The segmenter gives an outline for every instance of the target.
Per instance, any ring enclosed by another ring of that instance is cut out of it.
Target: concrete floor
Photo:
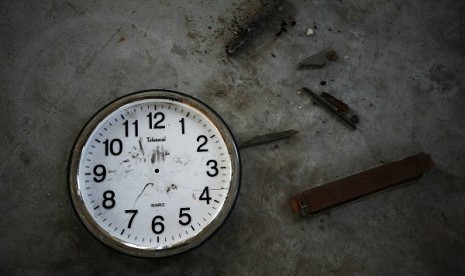
[[[263,275],[326,275],[330,274],[415,275],[465,274],[465,5],[463,1],[356,0],[352,1],[286,1],[280,13],[294,16],[297,24],[276,38],[279,20],[272,21],[251,45],[234,58],[224,61],[224,47],[234,33],[233,18],[242,24],[258,10],[261,1],[182,1],[74,1],[16,1],[5,0],[0,3],[0,61],[0,113],[0,183],[0,275],[116,274]],[[209,241],[195,250],[175,257],[158,260],[138,260],[119,254],[101,244],[87,232],[74,213],[68,195],[66,176],[67,159],[74,140],[87,120],[106,103],[130,92],[151,88],[167,88],[190,94],[204,101],[222,115],[240,141],[272,131],[295,129],[301,132],[289,140],[242,150],[243,172],[242,187],[235,210],[223,228]],[[301,218],[290,212],[289,197],[302,190],[422,151],[432,154],[438,168],[420,181],[312,218]],[[354,132],[298,91],[303,85],[318,91],[325,90],[344,100],[359,113],[360,127]],[[327,47],[334,47],[340,58],[321,70],[297,71],[296,64],[304,58]],[[305,36],[306,28],[316,26],[314,36]]]

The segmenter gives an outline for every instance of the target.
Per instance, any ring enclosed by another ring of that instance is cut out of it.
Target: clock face
[[[213,234],[221,225],[231,210],[238,192],[240,177],[240,165],[238,152],[231,134],[224,122],[209,108],[196,100],[185,95],[168,91],[148,91],[129,95],[110,104],[95,115],[83,130],[77,140],[70,159],[69,172],[69,182],[71,194],[76,211],[90,232],[106,244],[127,254],[144,257],[162,257],[182,252],[196,246]]]

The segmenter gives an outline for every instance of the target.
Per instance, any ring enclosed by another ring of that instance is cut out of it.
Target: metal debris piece
[[[331,105],[335,107],[337,111],[339,111],[344,112],[349,110],[349,109],[348,105],[326,92],[322,92],[321,95],[321,97],[331,104]]]
[[[298,68],[299,70],[312,69],[319,69],[325,66],[328,61],[328,60],[333,61],[337,59],[337,54],[335,50],[331,49],[327,49],[309,57],[308,57],[298,64]]]
[[[289,130],[280,132],[274,133],[272,133],[260,136],[255,137],[241,144],[240,149],[244,149],[244,148],[256,146],[288,138],[298,133],[299,133],[299,131],[293,130]]]
[[[324,92],[321,95],[321,97],[309,89],[303,86],[302,90],[307,93],[311,96],[326,108],[341,119],[351,127],[355,130],[356,129],[356,125],[359,121],[359,118],[355,112],[346,104],[328,93]]]
[[[337,54],[335,50],[330,50],[326,51],[325,55],[328,60],[335,61],[337,58]]]
[[[271,1],[272,0],[265,2],[267,3],[263,7],[253,19],[250,24],[249,24],[244,28],[237,35],[226,47],[226,53],[231,56],[235,54],[242,48],[261,30],[266,23],[272,16],[271,16],[278,8],[283,0],[279,0]]]
[[[411,182],[420,179],[424,173],[431,171],[434,166],[434,162],[429,154],[421,153],[406,158],[402,160],[393,162],[368,170],[319,186],[310,189],[297,194],[291,201],[291,208],[295,213],[303,215],[314,215],[351,202],[370,195]]]

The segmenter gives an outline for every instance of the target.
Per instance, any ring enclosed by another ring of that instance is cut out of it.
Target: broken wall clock
[[[79,135],[73,147],[68,166],[68,181],[72,202],[78,215],[87,229],[104,244],[123,253],[139,257],[164,257],[180,253],[195,247],[214,234],[227,218],[233,207],[239,190],[241,174],[240,158],[234,138],[224,121],[210,108],[201,102],[187,95],[167,90],[151,90],[134,93],[115,100],[96,113],[85,126]]]

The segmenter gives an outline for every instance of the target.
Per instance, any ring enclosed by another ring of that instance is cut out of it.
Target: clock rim
[[[235,139],[229,127],[219,114],[206,104],[200,100],[187,94],[172,90],[164,89],[150,89],[133,92],[120,97],[112,101],[104,106],[91,116],[79,133],[73,145],[68,161],[67,178],[69,194],[73,209],[86,229],[99,241],[105,245],[115,250],[130,256],[141,258],[160,258],[175,255],[194,249],[213,237],[229,218],[235,206],[241,185],[241,174],[242,174],[240,153]],[[119,108],[127,104],[147,99],[155,99],[164,99],[185,104],[195,109],[211,121],[220,133],[226,145],[231,162],[231,172],[232,172],[229,191],[220,213],[201,231],[186,241],[175,246],[163,249],[145,249],[137,248],[125,245],[123,241],[109,234],[95,221],[83,202],[78,185],[77,176],[82,150],[92,133],[98,125],[102,121]]]

